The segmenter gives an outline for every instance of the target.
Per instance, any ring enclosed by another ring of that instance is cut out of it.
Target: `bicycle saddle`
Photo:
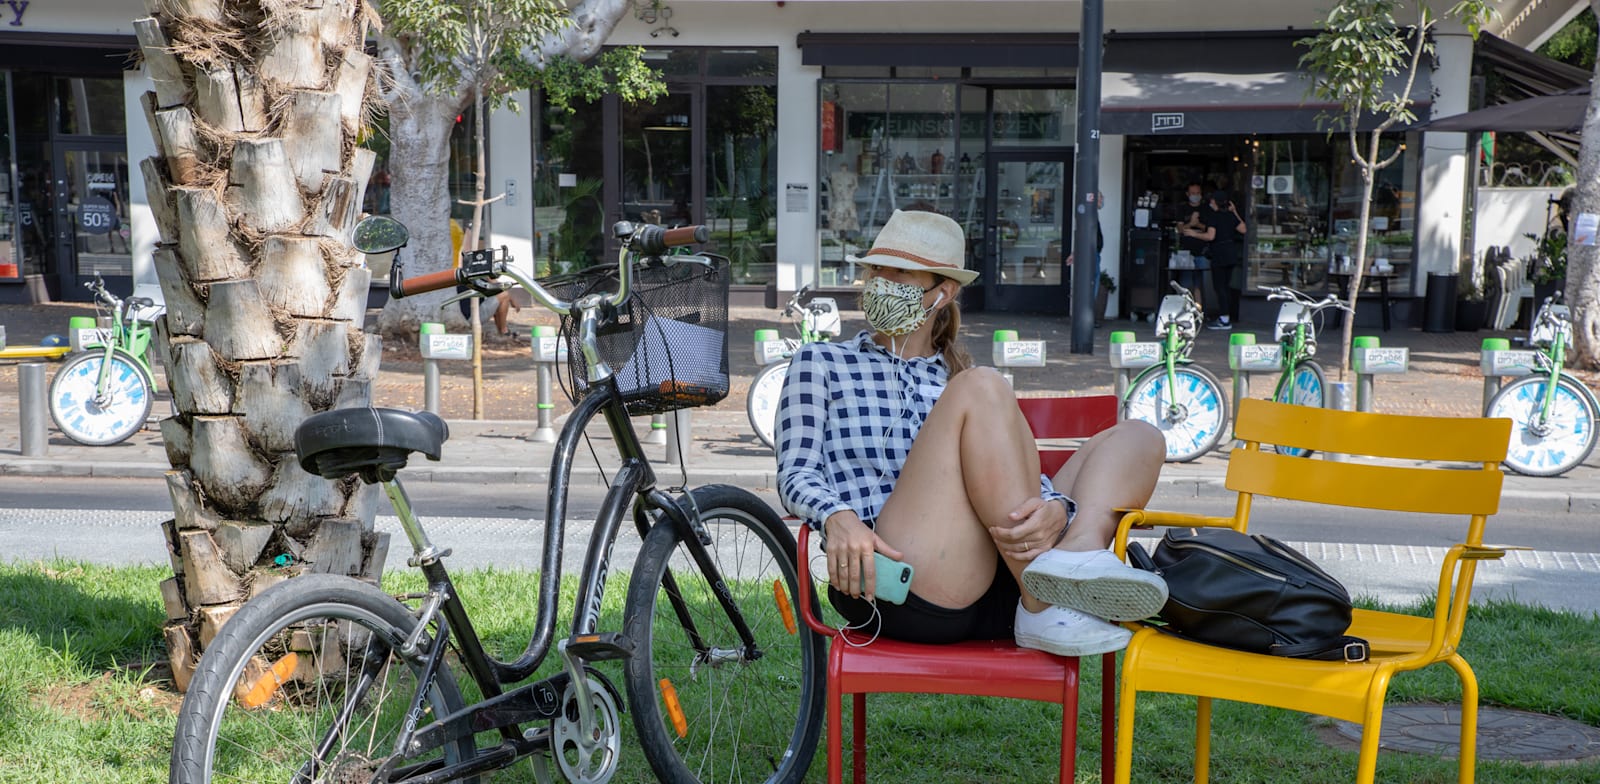
[[[418,452],[435,461],[440,459],[442,443],[448,438],[448,427],[440,417],[429,412],[410,412],[396,409],[367,407],[340,409],[313,415],[305,420],[295,431],[295,448],[301,467],[308,472],[335,481],[357,472],[368,484],[392,479],[397,471],[405,466],[411,453]]]

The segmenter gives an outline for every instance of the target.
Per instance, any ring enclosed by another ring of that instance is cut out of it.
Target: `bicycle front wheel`
[[[58,429],[69,438],[81,444],[94,446],[115,444],[127,439],[144,425],[153,404],[153,381],[132,356],[119,350],[113,350],[106,387],[102,395],[98,387],[101,370],[106,360],[104,351],[80,353],[67,360],[52,379],[48,396],[51,417]]]
[[[1145,370],[1130,387],[1123,408],[1124,419],[1144,421],[1160,429],[1166,441],[1166,461],[1171,462],[1188,462],[1203,456],[1214,448],[1226,430],[1229,416],[1227,403],[1220,383],[1212,373],[1198,366],[1182,366],[1174,369],[1175,384],[1169,385],[1165,367],[1157,365]]]
[[[1325,406],[1325,375],[1320,365],[1311,360],[1305,360],[1296,364],[1288,376],[1280,379],[1274,398],[1276,402],[1321,408]],[[1309,457],[1314,451],[1309,449],[1285,446],[1275,446],[1276,451],[1281,454],[1298,457]]]
[[[348,577],[314,574],[285,581],[248,602],[223,628],[201,660],[180,709],[171,761],[171,784],[280,781],[367,782],[388,762],[418,686],[420,661],[403,659],[397,651],[416,621],[408,607],[374,587]],[[429,769],[470,759],[474,750],[469,736],[394,765],[385,781],[404,781]],[[463,705],[452,672],[444,665],[426,692],[419,727]]]
[[[759,439],[769,448],[775,448],[777,414],[782,388],[787,377],[790,362],[786,360],[768,366],[754,377],[747,394],[747,415],[752,428]]]
[[[1485,415],[1491,418],[1510,418],[1513,424],[1505,465],[1520,474],[1535,476],[1557,476],[1582,463],[1594,450],[1596,443],[1596,422],[1600,415],[1595,399],[1584,385],[1562,372],[1558,377],[1548,417],[1542,423],[1539,418],[1548,381],[1545,376],[1528,376],[1507,384],[1491,400]]]
[[[707,551],[721,573],[722,585],[709,584],[673,525],[659,521],[645,538],[628,588],[626,632],[636,650],[625,666],[625,684],[636,727],[647,760],[659,780],[668,784],[755,782],[790,784],[802,780],[814,755],[822,723],[824,689],[823,640],[798,620],[796,552],[795,538],[773,511],[755,496],[735,487],[712,485],[691,491],[710,541]],[[722,590],[729,595],[753,634],[754,644],[747,648],[716,598]]]

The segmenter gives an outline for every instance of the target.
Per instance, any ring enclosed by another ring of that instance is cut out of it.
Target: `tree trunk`
[[[1338,382],[1345,382],[1350,363],[1350,354],[1353,341],[1352,337],[1357,310],[1357,301],[1361,290],[1364,273],[1364,264],[1371,213],[1371,202],[1376,169],[1380,167],[1379,155],[1382,129],[1371,131],[1365,155],[1358,148],[1351,151],[1363,161],[1358,164],[1362,183],[1358,228],[1353,258],[1347,302],[1348,312],[1344,314],[1341,332],[1341,351],[1338,372]]]
[[[1574,337],[1573,357],[1578,364],[1589,369],[1600,369],[1600,246],[1572,244],[1570,232],[1567,251],[1566,300],[1572,313]],[[1592,92],[1582,131],[1577,182],[1570,215],[1600,213],[1600,89]],[[1596,58],[1596,73],[1600,75],[1600,58]],[[1591,6],[1591,12],[1600,12]]]
[[[155,264],[170,312],[161,326],[161,352],[178,414],[161,424],[169,458],[168,485],[176,516],[162,527],[173,556],[174,578],[161,586],[169,621],[165,633],[176,684],[185,689],[196,658],[241,601],[268,584],[305,569],[376,578],[388,545],[373,530],[373,488],[351,481],[329,482],[300,470],[292,450],[292,431],[307,415],[339,406],[367,405],[381,352],[377,338],[363,332],[366,271],[348,240],[372,158],[355,147],[359,107],[343,106],[367,91],[352,88],[352,68],[359,72],[370,9],[363,0],[252,0],[222,4],[161,0],[148,4],[158,15],[135,23],[147,61],[162,64],[158,89],[143,100],[159,151],[142,165],[160,234]]]
[[[391,198],[392,216],[407,226],[411,236],[407,246],[400,251],[407,277],[454,267],[449,220],[452,205],[449,190],[449,141],[456,119],[467,103],[467,95],[431,96],[397,78],[396,93],[389,99]],[[415,340],[421,322],[443,322],[458,330],[466,324],[454,305],[443,311],[438,305],[454,293],[446,290],[387,302],[379,319],[379,332],[390,339]]]

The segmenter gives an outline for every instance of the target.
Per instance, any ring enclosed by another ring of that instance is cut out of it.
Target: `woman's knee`
[[[1159,429],[1147,422],[1136,420],[1126,420],[1114,426],[1108,432],[1114,439],[1123,444],[1126,451],[1142,463],[1162,464],[1165,460],[1166,452],[1165,438]]]
[[[952,378],[941,395],[941,400],[953,396],[961,400],[969,400],[987,405],[1010,401],[1014,404],[1015,396],[1014,390],[1001,374],[995,368],[980,366],[963,371]]]

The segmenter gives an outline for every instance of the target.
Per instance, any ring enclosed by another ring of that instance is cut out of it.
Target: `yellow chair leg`
[[[1445,661],[1457,673],[1462,685],[1461,710],[1461,727],[1460,750],[1458,762],[1458,784],[1473,784],[1475,777],[1476,738],[1479,690],[1475,675],[1466,661],[1458,655],[1453,655]]]
[[[1372,784],[1374,780],[1377,754],[1379,749],[1384,703],[1382,699],[1368,701],[1360,746],[1357,771],[1355,780],[1357,784]]]
[[[1209,778],[1212,702],[1212,698],[1200,697],[1197,704],[1196,717],[1194,780],[1195,784],[1206,784]]]
[[[1117,707],[1117,718],[1114,776],[1114,784],[1130,784],[1135,707],[1137,688],[1125,661],[1119,689],[1119,703]]]

